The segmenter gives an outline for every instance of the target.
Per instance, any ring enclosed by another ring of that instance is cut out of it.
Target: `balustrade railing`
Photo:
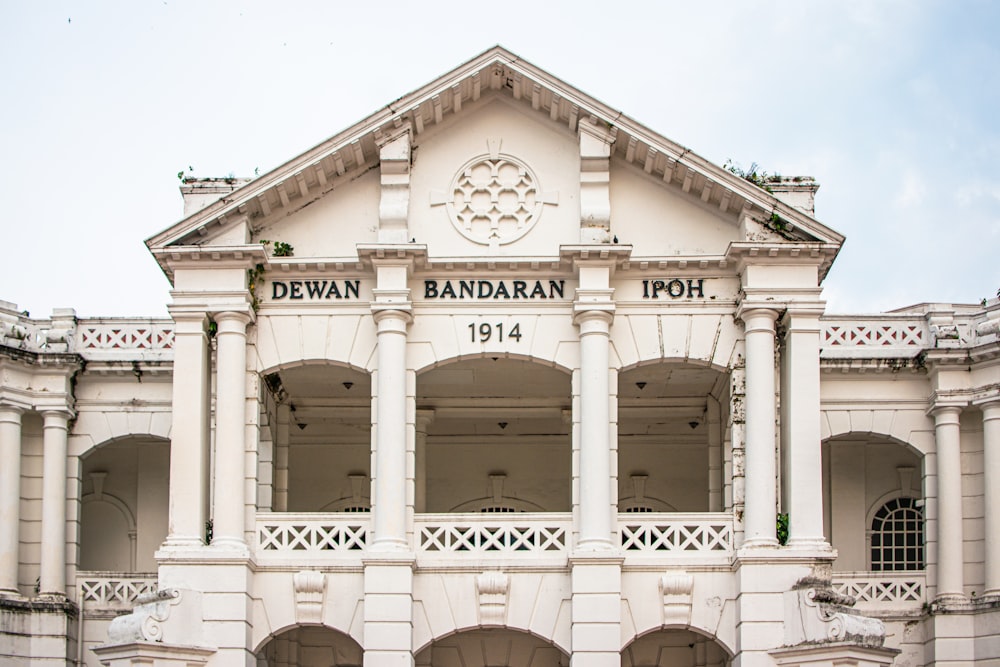
[[[853,597],[857,600],[856,607],[864,611],[904,611],[921,609],[926,599],[926,579],[924,571],[911,571],[907,572],[834,572],[833,577],[833,587],[836,592]]]
[[[661,514],[645,513],[627,514],[619,514],[618,524],[622,549],[628,556],[632,552],[669,556],[718,555],[729,556],[734,552],[732,516],[727,513],[665,513]]]
[[[138,319],[114,318],[116,319],[80,320],[77,324],[74,351],[87,358],[100,359],[121,357],[146,359],[171,358],[174,337],[172,320]]]
[[[444,555],[473,554],[491,556],[520,556],[559,555],[567,553],[570,547],[572,531],[570,514],[559,513],[528,513],[508,514],[502,519],[496,514],[426,514],[417,516],[415,527],[418,553]]]
[[[93,571],[78,571],[77,576],[77,585],[80,598],[78,602],[85,612],[120,612],[130,610],[138,596],[156,592],[158,586],[156,573],[120,573]]]
[[[879,315],[874,316],[827,317],[821,318],[821,356],[829,358],[878,357],[884,358],[891,357],[911,358],[915,356],[923,349],[934,345],[926,319],[922,316]]]
[[[369,516],[364,514],[295,513],[259,513],[256,524],[257,551],[261,556],[273,552],[278,554],[325,553],[352,553],[356,555],[367,548],[369,534]]]

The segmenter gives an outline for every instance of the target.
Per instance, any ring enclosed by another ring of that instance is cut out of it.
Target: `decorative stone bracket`
[[[295,605],[296,621],[301,624],[320,624],[326,589],[326,575],[316,571],[300,571],[294,575],[293,580],[295,599]]]
[[[692,610],[692,596],[694,580],[693,576],[683,571],[678,571],[665,574],[659,578],[659,588],[662,599],[663,609],[662,625],[672,625],[690,625]]]
[[[855,603],[853,598],[839,594],[828,588],[800,588],[785,592],[785,635],[786,645],[793,646],[804,644],[845,643],[871,648],[882,648],[886,635],[885,626],[881,620],[864,616],[849,607]]]
[[[509,587],[509,577],[501,572],[485,572],[476,577],[476,586],[478,598],[478,613],[480,626],[505,626]]]

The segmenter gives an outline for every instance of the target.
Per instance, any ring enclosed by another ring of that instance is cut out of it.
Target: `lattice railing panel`
[[[852,323],[850,324],[829,324],[823,328],[823,344],[827,346],[920,346],[924,345],[923,332],[923,327],[920,323],[862,324]]]
[[[552,555],[568,551],[571,532],[571,522],[560,515],[559,520],[537,515],[517,517],[520,520],[497,520],[496,515],[486,516],[475,515],[471,517],[440,518],[426,519],[417,525],[418,551],[430,553],[464,553],[516,555]]]
[[[846,575],[835,572],[833,586],[836,592],[856,598],[858,604],[882,607],[921,607],[926,598],[924,571],[917,572],[883,573],[877,572]]]
[[[119,576],[102,576],[98,573],[80,572],[77,578],[80,595],[79,603],[86,610],[113,610],[130,609],[139,596],[157,592],[157,574],[138,573]]]
[[[81,352],[88,350],[167,350],[172,348],[174,336],[172,322],[156,322],[148,321],[109,321],[97,322],[81,321],[77,328],[77,350]]]
[[[366,549],[369,533],[367,520],[360,521],[355,514],[351,519],[335,519],[327,518],[305,519],[298,517],[283,519],[272,518],[258,519],[257,524],[258,551],[267,552],[358,552]]]
[[[634,515],[619,520],[622,549],[626,551],[653,552],[658,553],[667,552],[688,553],[693,552],[728,553],[733,551],[733,531],[731,517],[716,515],[704,518],[690,517],[680,517],[672,518],[667,515],[663,518],[646,519],[646,514],[641,521]]]

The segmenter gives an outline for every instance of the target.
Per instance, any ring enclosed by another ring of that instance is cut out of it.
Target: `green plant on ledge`
[[[766,171],[760,170],[756,162],[752,163],[749,169],[745,170],[731,159],[728,159],[724,165],[724,168],[735,175],[763,189],[768,192],[772,192],[769,183],[779,182],[782,177],[778,174],[770,174]]]
[[[272,255],[276,257],[289,257],[293,255],[294,251],[294,247],[286,242],[278,241],[274,241],[273,244]],[[259,242],[265,246],[272,246],[272,241],[263,239]]]
[[[776,517],[776,534],[779,544],[783,546],[787,544],[789,533],[789,513],[778,513]]]

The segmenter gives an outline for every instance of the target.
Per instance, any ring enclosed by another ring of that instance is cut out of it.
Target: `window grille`
[[[874,514],[871,526],[871,571],[903,571],[924,569],[924,539],[923,535],[924,521],[922,510],[918,507],[914,498],[900,497],[888,501]]]

